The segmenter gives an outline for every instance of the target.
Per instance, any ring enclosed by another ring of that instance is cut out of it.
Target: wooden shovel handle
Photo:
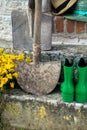
[[[35,0],[35,15],[34,28],[34,33],[33,46],[33,60],[34,64],[39,64],[41,53],[41,23],[42,9],[42,0]]]

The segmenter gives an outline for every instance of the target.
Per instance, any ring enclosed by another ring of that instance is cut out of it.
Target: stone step
[[[12,90],[5,94],[3,100],[4,98],[5,104],[3,104],[2,119],[4,129],[10,129],[19,130],[19,128],[23,129],[24,130],[51,130],[86,130],[87,128],[87,103],[83,104],[74,102],[70,103],[64,103],[61,98],[61,94],[59,90],[57,90],[50,94],[45,96],[39,96],[39,97],[29,94],[24,93],[23,91],[19,89],[14,89],[16,90]],[[60,87],[58,86],[57,86],[58,88]]]
[[[67,35],[64,33],[53,33],[52,36],[52,44],[55,44],[62,45],[60,44],[65,45],[71,44],[69,45],[87,45],[87,34],[79,34],[79,36],[75,34],[71,35],[73,34],[67,34]]]

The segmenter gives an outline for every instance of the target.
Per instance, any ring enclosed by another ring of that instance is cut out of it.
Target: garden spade
[[[61,61],[59,60],[60,61],[40,62],[41,50],[41,19],[42,11],[41,13],[42,7],[42,0],[35,0],[35,16],[34,31],[33,48],[33,62],[31,63],[26,62],[22,61],[16,61],[17,65],[16,71],[18,71],[19,75],[18,80],[17,78],[17,82],[18,82],[20,86],[25,92],[30,93],[37,95],[41,95],[50,93],[56,86],[57,85],[60,74],[61,68]]]

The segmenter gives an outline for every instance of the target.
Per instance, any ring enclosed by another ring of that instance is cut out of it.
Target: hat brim
[[[70,14],[68,15],[68,14],[63,16],[66,18],[72,20],[84,22],[87,22],[87,16],[85,16],[74,14]]]
[[[70,0],[70,1],[65,8],[61,9],[62,10],[57,13],[53,12],[51,13],[54,15],[58,15],[62,14],[68,10],[68,9],[74,5],[77,0]]]

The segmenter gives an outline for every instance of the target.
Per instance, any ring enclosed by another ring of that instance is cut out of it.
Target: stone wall
[[[56,32],[60,33],[58,32],[64,32],[68,34],[69,33],[78,34],[85,33],[83,34],[87,33],[87,23],[85,22],[76,21],[67,19],[62,16],[57,16],[56,19]]]
[[[12,41],[12,27],[11,18],[11,14],[12,10],[18,9],[21,10],[19,9],[27,10],[28,0],[0,0],[0,46],[4,46],[1,44],[4,44],[6,40],[7,43],[10,43],[8,47],[11,47]]]
[[[75,45],[79,43],[79,44],[83,44],[87,45],[87,23],[81,22],[79,22],[68,20],[64,18],[62,17],[64,16],[54,16],[53,21],[53,35],[52,39],[53,44],[73,44]],[[11,14],[12,10],[18,9],[19,10],[23,10],[27,11],[28,9],[28,0],[0,0],[0,47],[13,47],[12,36],[12,29]]]
[[[64,44],[64,43],[67,44],[74,44],[74,45],[78,44],[82,44],[87,45],[87,23],[85,22],[71,20],[67,19],[62,16],[58,16],[54,17],[53,29],[54,29],[53,31],[56,35],[57,43]]]

